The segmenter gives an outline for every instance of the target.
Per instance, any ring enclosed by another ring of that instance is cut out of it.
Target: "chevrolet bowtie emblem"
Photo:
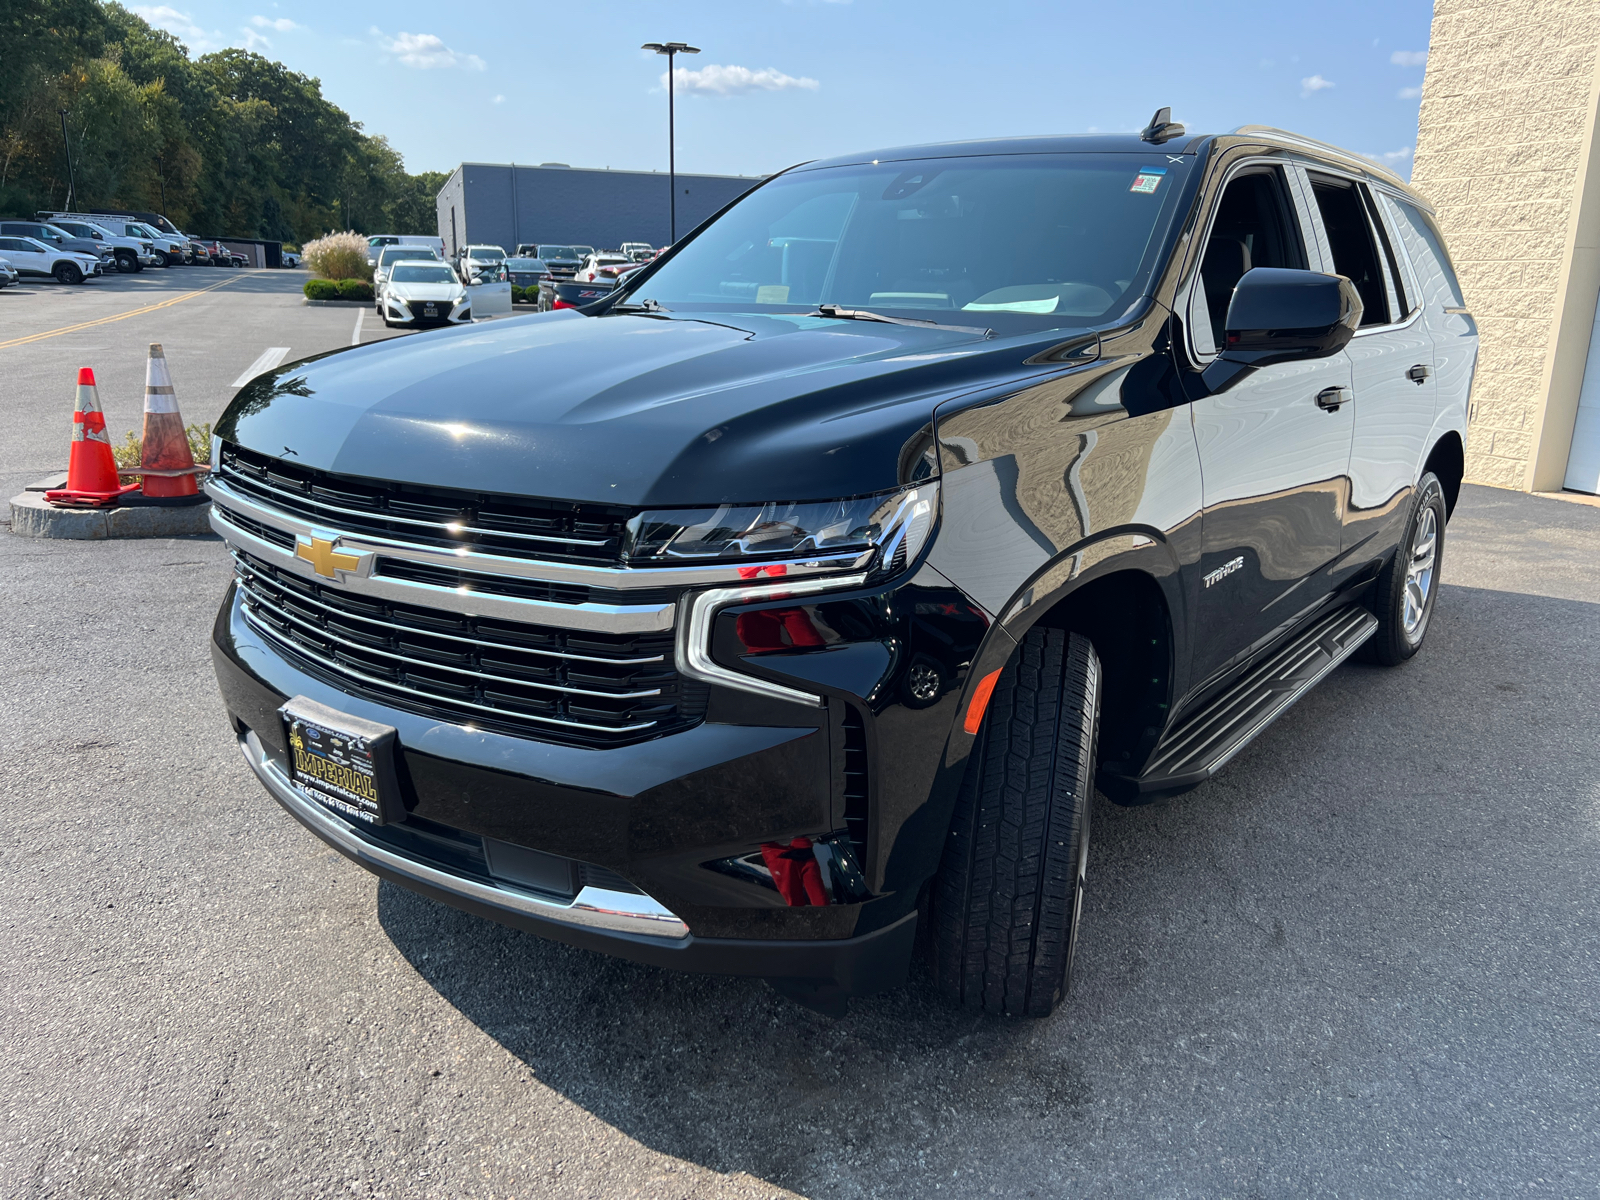
[[[332,541],[314,536],[308,539],[303,536],[297,537],[296,556],[309,563],[318,575],[327,579],[334,579],[338,571],[355,571],[360,561],[360,555],[336,551]]]

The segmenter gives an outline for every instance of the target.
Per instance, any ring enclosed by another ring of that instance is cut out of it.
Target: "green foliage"
[[[211,461],[212,441],[212,424],[207,422],[187,426],[185,431],[192,456],[196,464],[209,465]],[[138,467],[142,461],[142,437],[130,430],[121,444],[113,446],[113,458],[118,467]]]
[[[373,300],[375,295],[373,286],[368,280],[352,278],[345,278],[337,281],[338,298],[348,300],[361,300],[368,301]]]
[[[340,280],[362,279],[371,281],[374,269],[368,265],[366,240],[357,233],[348,232],[332,233],[306,243],[303,253],[304,262],[317,274],[327,279]]]
[[[512,283],[511,290],[511,294],[513,303],[521,303],[526,302],[526,288]]]
[[[305,298],[313,300],[333,300],[339,298],[339,287],[337,282],[328,279],[316,278],[306,282],[303,288]]]
[[[0,210],[25,213],[66,203],[68,178],[58,110],[65,107],[79,204],[164,211],[181,229],[199,236],[260,237],[301,241],[334,227],[362,232],[434,232],[434,197],[445,176],[435,172],[411,176],[387,140],[369,135],[321,94],[320,82],[246,50],[230,49],[192,59],[183,43],[120,5],[99,0],[0,0]]]

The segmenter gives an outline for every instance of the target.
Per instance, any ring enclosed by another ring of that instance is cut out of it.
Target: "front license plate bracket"
[[[406,814],[396,774],[397,729],[340,712],[302,696],[295,696],[280,708],[288,747],[290,780],[299,792],[352,822],[373,825],[404,821]]]

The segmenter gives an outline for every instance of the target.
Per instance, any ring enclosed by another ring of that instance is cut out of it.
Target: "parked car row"
[[[25,277],[53,279],[62,284],[79,284],[88,279],[112,273],[135,274],[150,266],[211,265],[241,267],[249,264],[246,258],[215,240],[200,240],[171,229],[159,229],[147,221],[107,213],[39,212],[32,219],[0,217],[0,288]]]

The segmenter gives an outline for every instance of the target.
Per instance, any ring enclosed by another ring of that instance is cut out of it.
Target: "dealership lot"
[[[1075,994],[1061,1015],[1043,1024],[976,1019],[937,1008],[921,978],[832,1021],[790,1005],[752,981],[683,977],[605,959],[476,921],[368,876],[301,831],[260,789],[234,750],[210,674],[206,635],[229,573],[215,539],[87,544],[0,539],[6,702],[0,713],[7,1129],[0,1137],[0,1193],[33,1195],[876,1196],[1588,1194],[1600,1189],[1594,996],[1600,993],[1600,745],[1600,509],[1469,486],[1451,528],[1440,605],[1423,657],[1394,672],[1347,664],[1200,791],[1143,809],[1098,808]],[[95,366],[113,434],[138,428],[146,342],[164,342],[186,421],[215,420],[248,366],[279,346],[290,359],[388,335],[369,313],[299,304],[300,272],[146,272],[105,286],[32,285],[0,292],[6,495],[64,461],[75,367]]]

